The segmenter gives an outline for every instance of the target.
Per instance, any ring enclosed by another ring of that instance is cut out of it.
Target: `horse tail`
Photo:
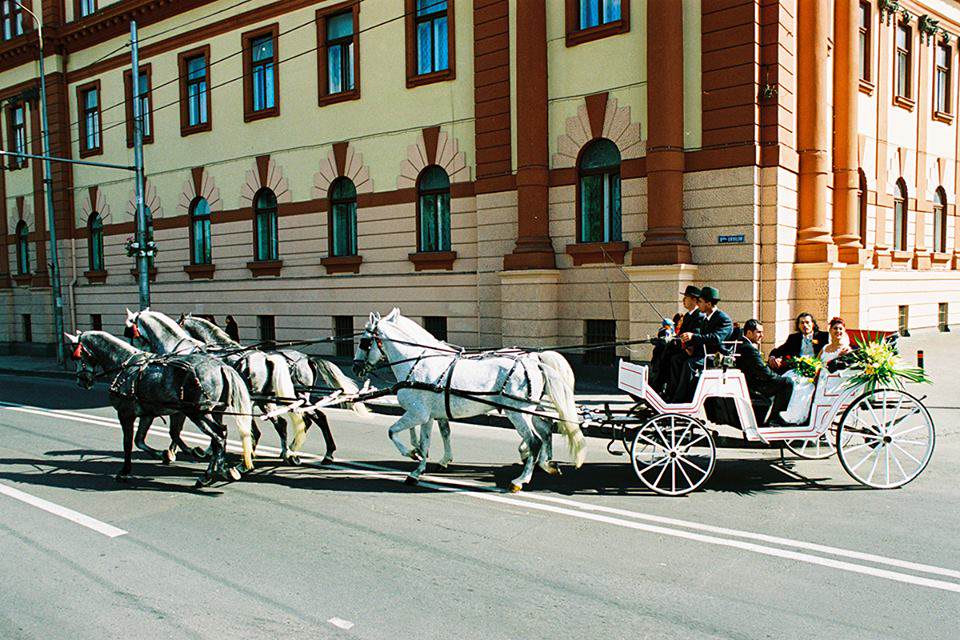
[[[323,359],[310,357],[309,361],[316,377],[318,377],[331,387],[341,389],[348,394],[357,393],[359,389],[352,379],[345,375],[341,369],[335,364],[329,361]],[[365,416],[369,416],[371,412],[362,402],[355,403],[345,403],[344,407],[351,410],[360,415]]]
[[[574,459],[575,466],[578,468],[583,464],[585,456],[585,440],[580,427],[580,422],[574,401],[573,390],[571,386],[567,384],[562,373],[552,366],[545,364],[541,364],[540,369],[543,374],[545,382],[545,392],[558,414],[559,429],[567,438],[570,452]]]
[[[281,403],[291,403],[297,401],[297,395],[290,372],[287,360],[281,354],[267,354],[267,359],[271,365],[271,391],[282,399]],[[288,417],[294,428],[294,438],[290,448],[294,451],[299,451],[302,446],[306,433],[306,424],[300,411],[294,410],[283,416]]]
[[[226,399],[227,411],[232,414],[237,426],[241,439],[244,470],[253,470],[252,407],[252,402],[246,385],[239,373],[229,366],[223,365],[222,370],[226,388]]]
[[[556,369],[564,381],[572,391],[575,387],[575,382],[574,373],[569,363],[565,357],[556,351],[544,351],[537,354],[541,362]]]

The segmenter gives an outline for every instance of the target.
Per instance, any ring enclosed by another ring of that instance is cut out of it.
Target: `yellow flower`
[[[876,369],[874,365],[872,364],[868,364],[865,368],[865,372],[866,374],[871,376],[875,374],[876,373]]]

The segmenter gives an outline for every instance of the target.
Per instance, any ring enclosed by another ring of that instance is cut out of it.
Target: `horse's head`
[[[181,313],[177,321],[181,327],[185,327],[188,321],[192,319],[192,314],[187,314]]]
[[[379,313],[371,313],[362,333],[359,342],[353,361],[353,371],[359,376],[364,376],[376,368],[381,362],[386,360],[387,356],[384,352],[381,338],[379,332],[379,327],[381,320]]]
[[[83,337],[83,332],[78,332],[75,336],[65,332],[66,343],[70,354],[70,358],[76,363],[77,379],[78,386],[84,389],[88,389],[92,388],[96,375],[95,370],[99,363],[96,356],[84,342]]]
[[[133,312],[126,308],[126,314],[124,337],[129,339],[135,344],[140,347],[149,346],[141,331],[141,319],[142,311]],[[136,341],[140,341],[138,345]]]

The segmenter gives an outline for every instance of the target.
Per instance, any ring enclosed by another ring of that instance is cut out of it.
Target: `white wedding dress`
[[[807,421],[815,390],[815,383],[808,378],[800,375],[794,368],[783,375],[793,380],[794,385],[790,401],[787,408],[779,414],[783,422],[790,424],[799,424]],[[827,363],[834,359],[844,352],[841,348],[831,352],[822,351],[820,357],[824,370]],[[820,375],[825,376],[827,371],[822,371]]]

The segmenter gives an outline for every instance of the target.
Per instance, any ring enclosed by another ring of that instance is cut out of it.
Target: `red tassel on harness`
[[[71,356],[73,360],[78,361],[81,359],[81,355],[82,345],[78,342]]]
[[[141,334],[140,334],[137,323],[132,324],[132,335],[134,339],[138,339],[141,338]]]

